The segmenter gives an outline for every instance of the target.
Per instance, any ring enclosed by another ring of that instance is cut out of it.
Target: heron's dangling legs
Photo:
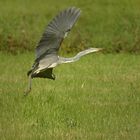
[[[25,96],[28,95],[31,90],[32,83],[31,79],[32,81],[31,75],[30,73],[29,78],[28,86],[24,93]]]

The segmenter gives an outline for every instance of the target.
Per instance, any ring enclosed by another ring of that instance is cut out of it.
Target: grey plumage
[[[38,58],[43,55],[46,54],[58,53],[59,48],[67,32],[69,32],[74,24],[78,18],[80,14],[80,9],[78,9],[74,7],[70,8],[69,8],[61,12],[54,18],[52,20],[48,25],[47,28],[44,33],[41,39],[36,48],[36,58]]]
[[[55,76],[53,73],[53,68],[57,66],[58,64],[74,62],[78,60],[79,60],[79,58],[89,53],[98,51],[101,49],[99,48],[91,48],[78,53],[75,57],[70,58],[66,58],[58,56],[59,47],[60,47],[63,40],[67,35],[67,34],[71,29],[77,20],[80,15],[81,12],[80,9],[73,7],[71,7],[61,12],[54,18],[52,20],[48,25],[39,42],[36,48],[36,58],[31,70],[28,71],[29,80],[29,84],[26,94],[30,92],[31,88],[31,79],[34,78],[38,77],[43,78],[47,78],[55,80]]]

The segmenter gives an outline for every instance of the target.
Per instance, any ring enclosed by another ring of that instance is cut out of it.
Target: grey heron
[[[29,84],[27,89],[25,92],[27,95],[31,90],[31,80],[34,78],[40,77],[41,78],[48,78],[54,80],[55,80],[55,76],[53,73],[53,68],[57,66],[58,64],[74,62],[80,59],[80,57],[81,57],[87,54],[101,50],[101,48],[90,48],[83,51],[79,52],[76,56],[69,58],[60,57],[58,54],[59,49],[63,40],[71,29],[79,17],[81,12],[80,8],[70,7],[61,12],[55,17],[52,20],[48,25],[39,42],[36,48],[36,58],[31,69],[32,70],[29,70],[27,74],[29,78]]]

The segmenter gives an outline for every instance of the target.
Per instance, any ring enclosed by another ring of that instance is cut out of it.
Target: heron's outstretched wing
[[[48,25],[47,28],[43,34],[41,39],[38,44],[36,48],[36,59],[38,59],[43,56],[52,53],[57,54],[58,51],[62,41],[63,41],[63,39],[67,33],[72,27],[78,18],[80,14],[80,9],[74,8],[76,7],[71,7],[61,12],[54,18],[52,20]]]

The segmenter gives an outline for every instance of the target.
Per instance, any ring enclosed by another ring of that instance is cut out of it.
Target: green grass
[[[28,53],[14,56],[10,54],[0,53],[0,128],[0,139],[3,140],[94,140],[139,140],[140,138],[140,72],[139,74],[140,66],[140,55],[121,54],[117,55],[111,54],[99,54],[89,55],[83,58],[79,61],[75,63],[61,65],[54,69],[54,73],[56,74],[56,80],[52,81],[47,79],[33,79],[33,89],[29,96],[25,97],[23,96],[23,92],[27,86],[27,81],[26,72],[32,63],[34,57],[32,53]]]
[[[126,53],[115,54],[114,52],[130,52],[140,53],[140,5],[140,0],[82,0],[78,1],[74,0],[58,0],[0,0],[0,140],[140,140],[140,56]],[[27,86],[28,79],[26,73],[32,64],[34,58],[34,54],[25,50],[33,50],[40,38],[44,29],[50,20],[60,11],[71,6],[79,7],[82,11],[81,16],[68,37],[61,46],[61,54],[65,54],[73,51],[74,52],[90,47],[101,47],[107,52],[113,52],[112,54],[103,54],[99,53],[82,58],[80,61],[74,63],[61,65],[54,69],[56,76],[56,81],[45,79],[34,79],[33,84],[32,91],[29,96],[24,97],[23,93]],[[15,53],[18,55],[13,55],[4,51]]]
[[[69,53],[69,49],[81,49],[93,46],[105,48],[109,52],[119,52],[123,51],[130,52],[140,52],[140,17],[140,0],[82,0],[78,1],[74,0],[68,0],[70,1],[62,0],[57,1],[55,0],[1,0],[0,3],[0,46],[0,50],[6,50],[10,51],[14,53],[20,51],[33,49],[36,45],[40,38],[44,29],[50,20],[60,11],[68,7],[73,6],[79,7],[82,11],[81,15],[77,23],[68,38],[64,43],[62,50]]]

